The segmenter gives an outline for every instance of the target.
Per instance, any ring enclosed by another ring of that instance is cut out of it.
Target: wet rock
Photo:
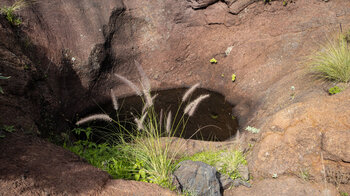
[[[220,185],[219,181],[216,176],[216,169],[209,165],[202,162],[196,162],[188,160],[179,163],[179,167],[175,170],[174,175],[177,179],[180,185],[180,189],[183,191],[188,191],[197,195],[201,195],[205,196],[206,195],[210,196],[221,195],[220,190]]]

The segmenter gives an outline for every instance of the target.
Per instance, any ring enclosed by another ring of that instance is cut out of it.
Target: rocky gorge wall
[[[307,170],[313,180],[320,183],[324,181],[323,166],[326,170],[326,179],[335,185],[350,186],[350,150],[347,144],[350,139],[350,122],[349,89],[335,96],[328,96],[324,84],[314,80],[309,76],[305,68],[306,57],[331,33],[339,30],[339,23],[345,30],[350,25],[350,1],[334,0],[327,2],[316,0],[297,0],[284,7],[280,1],[274,1],[269,5],[265,5],[263,1],[204,1],[195,0],[187,1],[155,0],[151,1],[123,0],[108,0],[101,2],[91,2],[75,0],[60,0],[54,1],[44,0],[31,5],[19,13],[23,21],[22,27],[12,27],[1,17],[0,36],[1,40],[0,51],[1,56],[0,73],[12,76],[10,82],[0,81],[6,93],[1,96],[1,124],[20,124],[24,129],[55,130],[58,124],[62,126],[73,122],[76,114],[94,105],[93,98],[99,103],[108,101],[110,88],[114,88],[120,97],[131,95],[131,91],[117,80],[113,73],[119,73],[137,82],[138,76],[133,63],[135,59],[141,63],[150,79],[154,90],[188,86],[200,82],[204,88],[221,93],[235,106],[232,110],[239,120],[241,133],[247,125],[261,128],[261,134],[256,135],[245,133],[245,143],[254,145],[249,164],[253,175],[265,178],[275,175],[298,175],[301,170]],[[218,59],[218,64],[210,64],[210,58]],[[237,75],[235,83],[230,80],[233,73]],[[14,1],[4,1],[9,4]]]

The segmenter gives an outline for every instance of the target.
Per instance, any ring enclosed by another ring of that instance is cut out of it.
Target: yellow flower
[[[217,60],[215,58],[211,58],[213,59],[210,59],[210,63],[215,64],[217,64]]]
[[[234,74],[232,74],[232,82],[234,82],[236,78],[236,75]]]

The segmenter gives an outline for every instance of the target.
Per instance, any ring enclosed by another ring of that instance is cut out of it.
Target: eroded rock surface
[[[254,184],[251,188],[241,187],[235,189],[231,189],[224,192],[224,195],[233,196],[245,195],[254,196],[302,196],[308,195],[309,196],[332,195],[338,195],[338,192],[333,185],[328,185],[325,187],[311,183],[312,182],[305,182],[295,177],[280,177],[282,178],[272,179],[273,178],[263,180]]]
[[[312,79],[305,71],[305,56],[318,47],[317,45],[333,32],[339,30],[339,23],[344,27],[350,26],[350,1],[333,0],[326,3],[318,0],[298,0],[284,7],[280,1],[272,1],[270,5],[264,5],[263,0],[245,6],[247,0],[227,1],[204,1],[207,5],[200,9],[194,9],[190,6],[194,1],[174,1],[170,0],[158,1],[122,1],[84,2],[76,0],[63,0],[57,1],[41,0],[19,13],[23,19],[23,25],[19,28],[9,26],[5,19],[1,18],[0,34],[2,42],[0,46],[0,72],[7,76],[12,76],[11,80],[0,81],[6,95],[1,95],[1,124],[17,124],[26,129],[54,130],[48,128],[71,121],[78,113],[95,104],[90,99],[95,97],[98,103],[105,103],[111,87],[115,89],[119,96],[125,96],[133,92],[114,77],[114,73],[119,73],[135,81],[139,80],[133,64],[134,59],[140,61],[149,76],[154,89],[163,89],[181,86],[188,86],[200,81],[203,87],[218,91],[226,96],[227,100],[236,105],[232,111],[239,119],[242,130],[247,126],[253,126],[261,129],[261,134],[246,134],[246,142],[254,146],[248,162],[253,176],[267,178],[274,174],[283,175],[299,175],[300,171],[310,171],[310,177],[318,183],[323,183],[323,165],[327,174],[327,180],[335,184],[341,181],[341,186],[349,184],[349,172],[348,148],[343,145],[350,129],[349,108],[349,89],[334,96],[328,95],[326,86]],[[46,114],[54,114],[55,119],[60,119],[58,123],[40,128],[41,122],[48,118]],[[228,10],[243,10],[234,7],[243,3],[244,10],[237,15],[230,14]],[[218,60],[218,64],[210,64],[208,60],[214,57]],[[235,83],[230,80],[233,73],[237,75]],[[3,1],[7,5],[14,1]]]

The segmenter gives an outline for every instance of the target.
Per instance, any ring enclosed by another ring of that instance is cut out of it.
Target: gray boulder
[[[202,162],[196,162],[187,160],[179,163],[179,167],[175,170],[174,175],[179,187],[178,187],[181,191],[185,191],[190,193],[194,195],[207,196],[221,196],[220,187],[220,183],[216,175],[217,173],[216,169],[209,165]]]

